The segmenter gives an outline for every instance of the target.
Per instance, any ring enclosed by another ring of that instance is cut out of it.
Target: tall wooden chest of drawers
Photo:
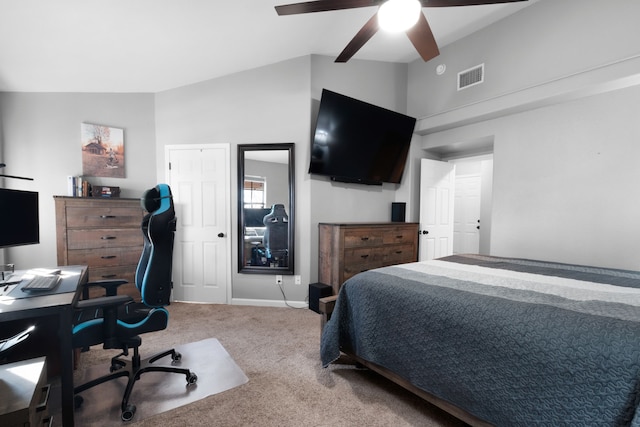
[[[127,280],[129,283],[120,287],[117,293],[130,295],[138,301],[141,297],[135,286],[135,271],[142,251],[143,243],[141,224],[144,212],[138,199],[110,198],[81,198],[54,196],[56,213],[57,251],[58,265],[89,265],[89,281],[93,281],[117,278]],[[104,291],[100,288],[90,290],[90,297],[103,295]]]
[[[405,223],[396,222],[392,223],[319,223],[319,282],[332,286],[334,294],[337,294],[343,282],[358,273],[375,268],[391,265],[417,261],[418,251],[418,223]]]

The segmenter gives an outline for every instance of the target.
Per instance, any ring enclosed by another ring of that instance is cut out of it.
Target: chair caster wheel
[[[173,362],[177,362],[181,361],[182,356],[181,353],[175,352],[176,353],[172,354],[172,360]]]
[[[131,404],[128,404],[122,412],[121,417],[122,421],[123,421],[127,422],[132,420],[135,414],[136,410],[136,406]]]
[[[191,385],[196,383],[198,378],[196,374],[194,373],[189,373],[191,374],[187,375],[187,385]]]
[[[74,409],[77,409],[81,407],[83,403],[84,400],[82,396],[78,395],[74,395]]]

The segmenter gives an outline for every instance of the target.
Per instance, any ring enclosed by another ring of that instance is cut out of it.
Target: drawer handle
[[[401,235],[397,235],[396,237],[397,239],[401,239],[405,236]]]
[[[115,255],[109,255],[105,256],[101,256],[101,259],[112,259],[118,257]]]
[[[101,215],[100,218],[105,219],[112,219],[117,217],[114,215]]]
[[[51,385],[52,384],[48,384],[42,387],[43,398],[44,397],[41,403],[36,406],[36,412],[40,412],[46,409],[50,393]]]
[[[366,255],[361,255],[361,258],[365,259],[368,258],[369,254],[364,254]]]
[[[369,237],[362,237],[361,239],[362,241],[366,241],[369,240]]]
[[[100,238],[103,240],[113,240],[117,238],[114,236],[104,236]]]
[[[116,277],[116,274],[106,274],[101,276],[104,279],[110,279]]]
[[[394,253],[399,254],[400,254],[404,251],[398,250]]]

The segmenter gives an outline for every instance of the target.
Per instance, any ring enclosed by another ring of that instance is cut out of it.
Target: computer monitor
[[[0,188],[0,248],[34,244],[40,243],[39,222],[39,200],[37,192],[6,189]]]

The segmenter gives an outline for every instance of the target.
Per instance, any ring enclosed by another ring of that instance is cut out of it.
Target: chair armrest
[[[127,295],[117,295],[115,296],[110,296],[94,298],[93,299],[81,300],[77,302],[74,308],[76,309],[83,310],[91,308],[101,308],[105,310],[125,304],[134,300],[132,297]]]
[[[89,288],[94,287],[101,287],[105,290],[106,296],[113,296],[117,295],[117,291],[118,287],[129,282],[126,280],[118,279],[109,279],[105,280],[102,280],[90,282],[85,283],[83,289],[83,299],[89,299]]]

